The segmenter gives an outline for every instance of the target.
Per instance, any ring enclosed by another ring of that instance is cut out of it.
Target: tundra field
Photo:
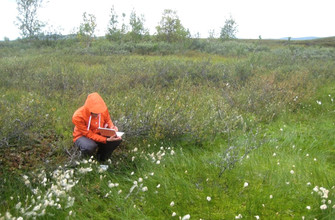
[[[335,38],[306,41],[242,40],[222,41],[193,39],[181,44],[174,44],[151,42],[114,44],[104,39],[96,39],[88,49],[73,39],[33,42],[16,41],[0,43],[0,219],[201,219],[335,219]],[[104,99],[110,111],[112,120],[120,130],[125,132],[122,144],[104,165],[91,158],[81,157],[72,142],[73,125],[71,119],[75,110],[83,104],[90,92],[98,92]]]

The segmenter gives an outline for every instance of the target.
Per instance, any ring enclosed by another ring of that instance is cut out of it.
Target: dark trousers
[[[119,146],[122,141],[122,140],[110,142],[107,142],[106,144],[93,141],[93,140],[83,136],[83,137],[78,138],[75,143],[75,144],[81,151],[84,155],[94,155],[96,152],[97,159],[101,161],[104,161],[110,157],[114,150]]]

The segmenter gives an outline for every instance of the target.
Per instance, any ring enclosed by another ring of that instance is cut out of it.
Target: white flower
[[[273,153],[274,158],[276,155],[276,153]]]
[[[306,209],[310,210],[312,208],[310,206],[306,206]]]
[[[110,183],[109,182],[108,187],[111,188],[115,187],[115,184],[114,183]]]
[[[69,197],[68,200],[68,202],[65,208],[69,208],[69,207],[73,206],[75,199],[74,197]]]
[[[174,211],[172,214],[172,217],[176,216],[176,213]]]
[[[122,192],[122,190],[120,190],[119,189],[118,194],[121,194]]]
[[[308,181],[307,186],[310,186],[312,184],[309,182]]]
[[[257,220],[261,219],[260,218],[257,214],[256,216],[254,216]]]
[[[317,101],[317,104],[321,105],[322,104],[320,100],[319,102],[317,99],[316,103]]]
[[[190,219],[190,215],[188,214],[184,216],[183,215],[182,220],[189,220]]]
[[[131,172],[131,175],[134,175],[134,172]]]
[[[71,216],[73,211],[71,209],[69,212],[69,216]]]
[[[148,191],[148,188],[146,186],[142,188],[143,193],[144,192]]]
[[[241,219],[242,217],[242,215],[240,214],[237,216],[235,216],[235,219]]]
[[[211,197],[207,196],[206,200],[207,198],[207,201],[211,201]]]
[[[16,219],[18,220],[23,220],[23,218],[21,216]]]
[[[151,172],[150,175],[153,176],[154,174],[154,172]]]
[[[133,162],[135,160],[135,156],[133,156],[132,159]]]
[[[132,192],[137,186],[137,185],[138,184],[134,185],[130,188],[129,193],[126,197],[127,199],[129,197]]]
[[[7,211],[5,215],[7,219],[11,219],[12,218],[12,214],[11,216],[10,212]]]
[[[329,190],[325,189],[327,188],[321,187],[320,188],[321,194],[320,192],[318,193],[322,196],[320,197],[323,198],[327,199],[328,197]]]
[[[291,170],[290,173],[293,174],[294,174],[294,170]]]
[[[15,208],[18,209],[22,208],[21,207],[21,202],[17,203],[19,204],[16,204]]]
[[[159,159],[156,163],[156,164],[160,164],[160,160]]]
[[[248,186],[248,182],[245,182],[243,188],[244,186],[244,188]]]
[[[136,146],[133,150],[133,152],[137,152],[138,150],[138,148]]]
[[[83,173],[85,173],[93,171],[92,170],[92,168],[90,167],[86,168],[81,168],[79,169],[79,173],[85,174]]]
[[[138,182],[142,183],[140,182],[143,182],[143,180],[144,179],[140,178],[139,177]]]
[[[269,198],[272,199],[273,197],[273,195],[270,195]]]
[[[323,210],[327,209],[327,205],[325,204],[324,204],[320,206],[320,209]]]
[[[39,210],[40,210],[41,206],[41,204],[38,205],[33,208],[34,213],[35,212]]]
[[[156,188],[160,188],[160,184],[159,183],[156,187]]]
[[[175,153],[172,149],[170,153],[172,155],[174,155]]]
[[[170,204],[171,207],[173,207],[175,203],[174,202],[173,200]]]

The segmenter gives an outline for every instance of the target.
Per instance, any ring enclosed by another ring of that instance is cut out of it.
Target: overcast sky
[[[39,10],[39,20],[47,22],[50,30],[57,30],[58,33],[65,34],[74,33],[78,28],[82,20],[82,16],[84,12],[96,15],[97,25],[96,35],[101,36],[105,34],[110,17],[110,10],[113,5],[116,12],[119,16],[119,20],[121,23],[121,14],[125,12],[127,20],[133,8],[137,15],[144,15],[145,21],[144,26],[149,29],[151,34],[155,34],[155,28],[158,24],[162,16],[164,9],[171,9],[176,11],[184,27],[189,29],[193,36],[199,33],[201,37],[208,37],[209,30],[214,30],[218,35],[226,20],[231,16],[236,22],[238,26],[237,38],[251,38],[256,39],[260,36],[265,39],[288,37],[305,37],[309,36],[324,37],[335,36],[335,30],[334,26],[335,18],[334,8],[335,0],[231,0],[144,0],[44,0],[44,7]],[[1,0],[0,7],[0,41],[7,37],[12,40],[20,37],[20,32],[15,24],[17,13],[16,4],[16,0]]]

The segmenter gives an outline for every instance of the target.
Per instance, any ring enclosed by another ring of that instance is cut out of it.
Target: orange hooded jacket
[[[109,113],[106,105],[104,101],[99,94],[95,92],[88,95],[84,105],[75,111],[73,115],[72,120],[73,124],[75,125],[73,133],[73,139],[74,143],[80,137],[84,136],[93,140],[102,143],[106,143],[107,137],[102,136],[99,134],[98,127],[106,127],[110,128],[114,126],[113,122],[111,121]],[[90,114],[93,113],[98,114],[98,117],[94,117]]]

